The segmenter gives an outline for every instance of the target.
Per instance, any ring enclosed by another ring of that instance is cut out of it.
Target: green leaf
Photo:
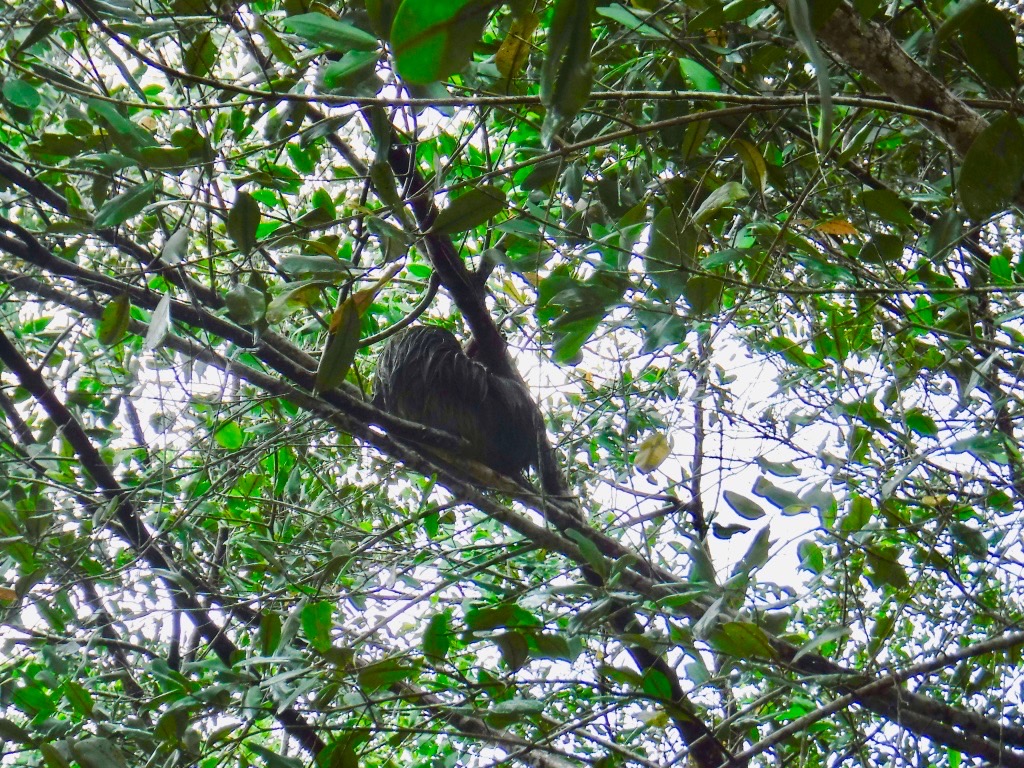
[[[756,533],[747,551],[733,569],[732,577],[747,577],[754,571],[764,566],[768,559],[771,545],[769,527],[765,526]]]
[[[128,294],[123,294],[109,301],[102,313],[97,328],[97,339],[103,346],[111,346],[119,342],[124,336],[129,326],[131,306]]]
[[[251,751],[263,758],[266,768],[304,768],[305,764],[303,761],[293,757],[282,755],[254,742],[250,741],[245,744]]]
[[[49,742],[43,742],[38,745],[38,749],[43,756],[47,768],[70,768],[70,764],[58,748]]]
[[[645,671],[642,678],[642,690],[647,694],[655,698],[666,702],[670,702],[674,700],[671,682],[666,675],[656,668],[652,667]]]
[[[244,438],[242,430],[236,421],[231,421],[224,424],[215,431],[214,438],[219,445],[228,450],[237,450],[241,448],[244,443]]]
[[[16,77],[8,77],[3,81],[2,93],[7,102],[13,106],[31,111],[36,109],[41,104],[41,98],[37,90],[29,83]]]
[[[1001,89],[1015,88],[1019,82],[1019,68],[1018,49],[1013,29],[1005,14],[998,8],[983,0],[969,0],[958,5],[940,27],[935,36],[930,54],[932,58],[942,44],[955,34],[959,34],[967,62],[989,87]]]
[[[418,668],[402,664],[398,659],[385,659],[385,660],[365,667],[360,670],[357,677],[359,686],[365,690],[371,691],[409,679],[418,673]]]
[[[1004,209],[1018,193],[1024,173],[1024,134],[1016,117],[1010,112],[997,117],[975,140],[964,159],[959,176],[959,193],[962,204],[970,217],[976,221],[980,221]]]
[[[206,77],[211,71],[217,56],[217,48],[211,31],[207,30],[201,33],[189,46],[185,52],[183,63],[186,72],[196,77]]]
[[[281,258],[279,265],[284,272],[295,277],[303,278],[312,277],[324,279],[348,279],[352,277],[353,264],[331,256],[312,254],[290,254]]]
[[[557,0],[549,31],[546,54],[541,73],[540,93],[542,102],[547,109],[541,131],[541,141],[546,146],[550,146],[554,138],[575,116],[589,98],[593,79],[591,23],[591,13],[592,3],[588,0]]]
[[[774,484],[763,476],[757,479],[753,488],[754,493],[767,499],[773,504],[781,509],[786,510],[802,509],[806,508],[805,502],[795,493]]]
[[[445,79],[451,74],[462,69],[469,61],[491,12],[497,4],[496,0],[403,0],[394,17],[390,37],[395,54],[396,69],[403,79],[412,84],[426,84]]]
[[[667,435],[659,431],[651,435],[642,442],[634,457],[634,465],[637,470],[645,474],[649,474],[658,468],[670,454],[672,446],[671,441]]]
[[[379,44],[376,37],[350,24],[335,20],[321,13],[314,12],[288,17],[283,22],[284,27],[317,45],[347,53],[351,49],[368,51],[376,49]]]
[[[708,195],[694,213],[692,219],[694,225],[699,226],[705,223],[723,208],[749,196],[748,190],[741,184],[737,182],[727,182]]]
[[[724,499],[731,508],[741,517],[748,520],[755,520],[763,517],[766,513],[755,501],[741,494],[726,489],[723,493]]]
[[[329,63],[320,73],[321,83],[326,90],[353,87],[361,83],[374,72],[379,56],[378,51],[350,51],[343,55],[340,60]]]
[[[661,41],[666,40],[666,32],[645,23],[644,19],[651,15],[647,12],[633,8],[628,8],[619,4],[613,4],[602,7],[598,7],[596,11],[599,15],[617,22],[632,32]]]
[[[822,647],[823,645],[835,642],[851,634],[852,630],[846,626],[834,626],[825,629],[817,633],[814,638],[803,644],[793,658],[792,663],[794,663],[802,657]]]
[[[915,226],[916,221],[910,211],[897,194],[889,189],[873,189],[862,192],[858,197],[859,202],[867,213],[876,215],[893,224],[911,227]]]
[[[267,305],[266,297],[262,291],[242,283],[236,283],[225,295],[225,305],[232,320],[241,325],[250,326],[255,325],[266,317]]]
[[[481,608],[472,608],[466,612],[465,619],[466,627],[473,632],[484,632],[500,627],[512,628],[531,627],[538,627],[541,623],[534,614],[513,603],[504,603],[497,606],[489,606]]]
[[[831,85],[828,70],[827,61],[818,45],[812,23],[811,0],[789,0],[788,7],[790,21],[798,41],[803,48],[815,70],[820,100],[820,117],[818,137],[819,146],[823,152],[829,148],[831,140],[833,109]]]
[[[108,201],[96,212],[94,219],[94,224],[97,228],[102,229],[117,226],[141,212],[151,200],[155,189],[155,179],[131,188]]]
[[[127,768],[127,761],[119,747],[111,741],[103,737],[91,737],[80,741],[68,740],[68,745],[72,754],[82,768]]]
[[[864,530],[874,517],[875,510],[871,499],[859,494],[854,494],[851,499],[849,512],[843,517],[840,523],[840,530],[850,533],[855,533]]]
[[[282,321],[292,312],[302,307],[311,307],[320,301],[323,288],[331,286],[330,282],[319,280],[310,280],[297,283],[290,284],[272,299],[267,309],[266,316],[267,321],[272,324]]]
[[[706,275],[695,275],[687,280],[683,295],[694,316],[701,317],[712,313],[720,308],[725,284],[720,278]]]
[[[693,85],[695,90],[711,92],[722,92],[721,84],[717,77],[707,68],[695,60],[688,58],[681,58],[679,61],[679,67],[684,77]]]
[[[522,668],[528,659],[529,645],[523,634],[519,632],[506,632],[492,637],[493,642],[497,645],[501,653],[502,658],[511,671],[515,672]]]
[[[755,183],[760,194],[766,194],[768,173],[766,161],[756,145],[744,139],[734,139],[730,146],[735,149],[736,153],[740,158],[748,179]]]
[[[434,663],[439,663],[444,660],[451,646],[450,611],[433,614],[429,620],[423,636],[423,645],[424,655]]]
[[[439,212],[429,230],[430,234],[449,235],[465,231],[487,222],[491,218],[507,209],[506,194],[498,187],[491,185],[482,185],[472,189],[451,201],[447,207]]]
[[[341,305],[331,325],[336,325],[336,330],[330,334],[316,373],[315,391],[319,393],[330,391],[342,383],[352,365],[359,345],[361,330],[359,313],[354,300],[350,297]]]
[[[898,590],[906,589],[910,584],[906,571],[898,561],[899,549],[893,545],[885,545],[867,548],[867,575],[872,584],[876,587],[888,586]]]
[[[950,535],[968,554],[981,561],[987,557],[989,549],[989,543],[983,532],[978,529],[953,520],[949,526]]]
[[[737,659],[755,660],[760,659],[774,659],[776,655],[768,637],[762,629],[756,625],[748,622],[732,621],[718,625],[711,633],[708,639],[709,644],[717,651]]]
[[[309,602],[301,610],[301,625],[305,636],[315,650],[323,653],[331,648],[331,633],[334,627],[333,618],[333,603],[327,601]]]
[[[698,244],[695,229],[685,225],[670,206],[666,206],[657,213],[652,221],[648,246],[644,256],[644,262],[648,277],[667,298],[674,301],[686,290],[690,278],[695,276],[696,266],[694,254]]]
[[[243,254],[248,254],[257,244],[256,232],[261,220],[261,213],[259,205],[253,196],[240,190],[236,195],[236,200],[229,213],[226,226],[228,235]]]
[[[777,477],[781,477],[785,478],[792,477],[797,477],[801,474],[801,470],[791,462],[772,462],[761,456],[757,456],[754,460],[762,470]]]
[[[938,429],[937,425],[932,417],[919,408],[910,408],[905,415],[905,422],[908,428],[920,435],[930,437],[935,437],[938,433]]]

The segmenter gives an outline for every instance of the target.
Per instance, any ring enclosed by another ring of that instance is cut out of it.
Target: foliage
[[[0,11],[0,534],[0,735],[4,765],[408,766],[516,763],[539,766],[769,763],[957,766],[965,759],[1024,766],[1021,699],[1024,473],[1020,447],[1024,334],[1019,219],[1022,176],[1019,19],[986,2],[666,2],[358,0],[336,7],[306,0],[213,6],[196,0],[13,0]],[[563,477],[531,493],[456,455],[423,447],[423,432],[366,404],[375,358],[387,330],[415,318],[471,331],[492,366],[506,366],[496,326],[541,405]]]

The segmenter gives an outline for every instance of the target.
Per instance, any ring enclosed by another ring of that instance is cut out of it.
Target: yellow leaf
[[[814,228],[818,231],[824,234],[836,236],[855,236],[859,234],[855,226],[848,221],[840,219],[834,219],[817,224]]]
[[[644,440],[634,458],[634,466],[641,472],[648,474],[652,472],[662,464],[671,452],[671,442],[665,434],[656,432]]]

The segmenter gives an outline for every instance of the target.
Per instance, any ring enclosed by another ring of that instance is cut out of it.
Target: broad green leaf
[[[236,283],[225,295],[225,305],[232,320],[241,325],[250,326],[256,325],[265,317],[267,310],[267,301],[263,292],[251,286],[240,283]]]
[[[379,56],[378,51],[349,51],[337,61],[331,62],[320,72],[320,79],[323,87],[328,90],[353,87],[363,82],[374,73]]]
[[[2,94],[6,101],[13,106],[28,110],[34,110],[41,104],[41,98],[36,88],[27,82],[17,77],[8,77],[3,81]]]
[[[71,753],[78,762],[82,768],[128,768],[128,764],[121,749],[114,743],[105,737],[91,737],[77,741],[69,739],[68,743]]]
[[[713,630],[708,639],[709,644],[717,651],[737,659],[774,659],[776,654],[768,637],[762,629],[756,625],[748,622],[736,621],[732,621],[721,624]]]
[[[320,302],[323,289],[332,285],[330,282],[321,280],[310,280],[302,282],[290,284],[272,299],[267,309],[266,316],[268,322],[274,324],[282,321],[292,312],[302,307],[310,307]]]
[[[255,742],[250,741],[245,745],[252,751],[263,759],[266,768],[304,768],[304,762],[294,757],[282,755]]]
[[[380,43],[374,36],[350,24],[338,21],[318,12],[314,12],[287,17],[283,22],[284,27],[315,44],[342,52],[348,52],[353,49],[367,51],[376,49]]]
[[[722,92],[721,84],[717,77],[707,68],[693,59],[687,58],[680,58],[679,63],[680,69],[685,78],[693,85],[695,90],[710,92]]]
[[[419,670],[415,667],[406,665],[397,659],[384,659],[386,660],[365,667],[360,670],[357,677],[359,686],[366,691],[371,691],[409,679],[415,676]]]
[[[109,302],[104,309],[100,318],[97,329],[97,337],[100,343],[107,347],[119,342],[124,337],[129,325],[131,308],[130,299],[127,294],[122,294]]]
[[[747,551],[734,568],[732,576],[748,577],[754,571],[764,566],[768,559],[771,545],[769,527],[765,526],[756,533]]]
[[[316,373],[315,390],[322,393],[333,389],[342,383],[352,365],[359,345],[361,330],[359,312],[351,296],[339,308],[332,320],[330,333]]]
[[[959,193],[961,201],[968,215],[976,221],[981,221],[1004,209],[1020,190],[1024,171],[1024,134],[1016,117],[1010,112],[997,118],[975,140],[964,159],[959,176]]]
[[[693,224],[697,226],[704,224],[723,208],[749,196],[748,190],[741,184],[737,182],[727,182],[708,195],[694,213],[692,217]]]
[[[312,254],[290,254],[281,258],[279,265],[284,272],[299,278],[314,277],[324,279],[346,279],[352,276],[353,264],[331,256]]]
[[[905,415],[905,422],[908,428],[920,435],[928,437],[934,437],[938,435],[938,427],[933,418],[929,415],[919,408],[910,408]]]
[[[541,626],[535,615],[513,603],[504,603],[498,606],[492,606],[473,608],[467,611],[465,615],[465,623],[468,630],[475,632],[484,632],[500,627],[513,628]]]
[[[318,651],[323,653],[331,647],[331,633],[334,627],[333,616],[333,603],[326,601],[308,602],[303,608],[301,614],[301,622],[303,633],[312,646]]]
[[[652,14],[632,8],[628,8],[619,4],[611,4],[603,7],[598,7],[596,11],[599,15],[617,22],[632,32],[658,40],[665,40],[668,36],[665,32],[644,22]]]
[[[675,300],[685,291],[690,278],[694,276],[696,267],[694,255],[697,245],[696,232],[679,219],[671,207],[666,206],[657,213],[652,222],[648,246],[643,259],[649,278],[670,300]]]
[[[554,13],[549,30],[545,58],[541,73],[540,93],[542,102],[547,109],[541,133],[542,144],[550,146],[554,138],[575,116],[589,98],[593,79],[591,23],[591,2],[587,0],[556,0]]]
[[[755,494],[767,499],[773,504],[781,509],[787,509],[791,510],[805,507],[804,501],[795,493],[774,484],[762,475],[755,482],[753,489]]]
[[[71,765],[59,749],[50,742],[42,742],[37,747],[43,756],[47,768],[71,768]]]
[[[200,33],[198,37],[192,42],[186,50],[183,60],[185,71],[196,77],[206,77],[212,69],[217,57],[218,50],[211,31],[207,30]]]
[[[644,672],[642,680],[642,690],[648,695],[660,700],[667,702],[673,701],[673,693],[671,683],[664,673],[655,668],[649,668]]]
[[[139,213],[148,205],[152,198],[155,190],[156,181],[150,181],[130,188],[103,204],[94,217],[94,225],[100,229],[118,226]]]
[[[261,211],[258,203],[252,195],[243,191],[237,191],[235,202],[228,215],[226,228],[228,235],[243,254],[247,254],[255,248],[257,241],[256,233],[261,220]]]
[[[447,0],[440,2],[433,0],[403,0],[395,15],[390,37],[394,51],[397,71],[408,83],[425,84],[444,79],[463,68],[469,61],[491,12],[497,4],[496,0]]]
[[[244,445],[244,436],[242,431],[237,422],[231,421],[224,424],[215,431],[214,438],[220,446],[228,450],[238,450]]]
[[[911,585],[905,569],[898,561],[899,551],[895,546],[885,545],[883,546],[867,548],[867,575],[872,584],[877,588],[887,586],[897,590],[905,589]]]
[[[439,212],[429,230],[430,234],[449,235],[466,231],[484,223],[507,209],[506,194],[498,187],[491,185],[481,185],[470,190],[451,201],[447,207]]]
[[[854,494],[851,499],[849,512],[841,519],[840,530],[845,532],[854,533],[864,530],[874,517],[875,509],[871,499],[859,494]]]
[[[992,89],[1015,88],[1019,82],[1019,68],[1018,49],[1013,28],[1002,10],[983,0],[968,0],[953,7],[953,11],[941,25],[934,38],[931,53],[933,59],[938,48],[953,35],[959,34],[967,62]]]
[[[916,221],[910,211],[897,194],[889,189],[873,189],[862,192],[858,198],[861,205],[867,213],[876,215],[888,222],[896,225],[912,227],[916,225]]]
[[[813,639],[803,644],[793,658],[793,663],[809,653],[816,651],[824,645],[835,642],[851,634],[851,628],[846,626],[834,626],[825,629],[817,633]]]
[[[976,559],[981,560],[987,557],[989,549],[989,543],[984,533],[976,528],[959,522],[953,521],[949,526],[950,533],[956,542],[966,551]]]
[[[777,477],[796,477],[801,474],[801,470],[792,462],[773,462],[768,460],[761,456],[757,456],[754,460],[762,470]]]
[[[712,313],[720,308],[724,287],[723,281],[715,276],[695,275],[687,280],[683,295],[694,316],[701,317]]]
[[[434,663],[441,663],[446,657],[451,645],[450,613],[446,611],[432,615],[428,621],[423,636],[423,645],[424,655]]]
[[[723,493],[723,498],[732,509],[741,517],[748,520],[755,520],[763,517],[766,513],[755,501],[741,494],[726,489]]]
[[[655,105],[655,120],[660,122],[686,116],[690,111],[690,104],[683,93],[675,98],[658,100]],[[660,85],[660,91],[684,91],[687,86],[687,82],[682,73],[678,61],[672,61],[667,68],[667,72]],[[668,149],[674,149],[680,146],[689,125],[681,123],[662,128],[658,131],[662,142]]]
[[[761,195],[766,194],[767,177],[767,163],[755,144],[744,139],[734,139],[731,144],[740,158],[748,179],[756,184],[756,188]]]
[[[503,660],[510,670],[514,672],[522,668],[528,659],[529,651],[529,645],[523,633],[510,631],[496,635],[492,639],[499,649]]]

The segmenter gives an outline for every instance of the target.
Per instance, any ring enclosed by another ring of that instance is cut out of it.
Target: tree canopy
[[[535,766],[962,765],[1024,766],[1024,566],[1022,181],[1020,10],[983,1],[835,0],[350,0],[274,0],[218,6],[199,0],[9,0],[0,12],[0,758],[8,766]],[[547,426],[530,488],[479,465],[456,437],[382,413],[370,403],[370,383],[383,340],[413,322],[452,328],[491,370],[527,383]]]

